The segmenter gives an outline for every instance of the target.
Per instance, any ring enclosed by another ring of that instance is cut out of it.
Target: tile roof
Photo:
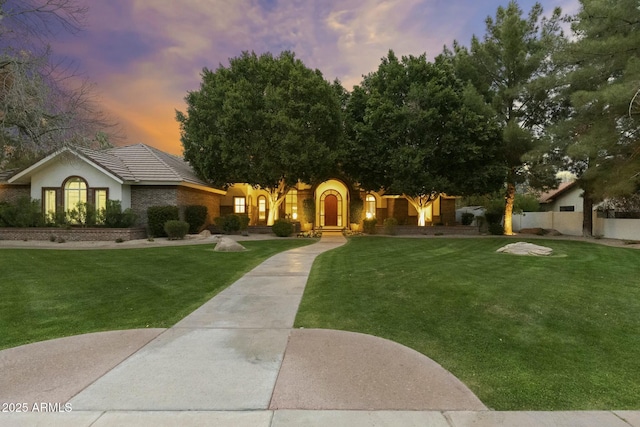
[[[553,202],[555,198],[556,198],[565,192],[573,188],[577,181],[571,181],[569,182],[564,182],[560,184],[558,188],[542,193],[539,198],[539,203],[549,203]]]
[[[198,178],[188,163],[181,158],[143,144],[136,144],[122,147],[116,147],[100,151],[85,149],[78,149],[78,151],[92,161],[125,181],[136,182],[185,182],[198,185],[209,186],[206,182]]]

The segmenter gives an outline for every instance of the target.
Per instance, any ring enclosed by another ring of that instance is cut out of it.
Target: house
[[[189,205],[203,205],[208,207],[207,223],[212,225],[215,217],[233,213],[250,216],[250,225],[266,225],[269,214],[269,194],[265,191],[247,184],[234,184],[226,190],[215,188],[198,178],[187,162],[180,158],[144,144],[137,144],[100,150],[64,147],[21,171],[3,174],[0,178],[0,201],[12,201],[23,195],[42,201],[42,211],[49,215],[67,212],[75,208],[78,202],[90,203],[98,209],[103,208],[108,200],[120,200],[123,208],[131,208],[137,215],[142,226],[146,223],[146,211],[149,206],[172,205],[183,207]],[[405,198],[399,195],[362,191],[346,179],[334,178],[315,185],[301,183],[290,189],[280,206],[276,217],[300,221],[305,228],[341,229],[350,227],[352,220],[350,206],[352,200],[362,199],[363,217],[376,219],[381,225],[385,218],[395,217],[400,225],[417,225],[417,211]],[[431,202],[427,209],[427,224],[455,225],[455,198],[442,195]],[[305,216],[305,205],[315,207],[311,212],[312,218]]]
[[[27,168],[10,176],[4,184],[0,181],[0,201],[10,201],[25,195],[41,201],[43,212],[48,215],[69,211],[75,208],[78,202],[91,203],[98,209],[105,208],[107,200],[120,200],[123,209],[130,208],[136,213],[141,225],[146,224],[146,211],[149,206],[160,205],[186,206],[191,205],[203,205],[208,207],[209,223],[220,213],[220,202],[226,191],[214,188],[198,178],[188,164],[180,158],[144,144],[98,150],[65,147],[51,154]]]
[[[333,178],[315,185],[299,183],[288,191],[276,217],[299,221],[305,229],[318,228],[325,230],[339,230],[350,227],[352,222],[350,205],[353,200],[358,199],[363,201],[362,218],[375,218],[380,226],[386,218],[395,217],[400,225],[418,225],[418,212],[403,196],[378,192],[366,192],[349,183],[347,179]],[[251,225],[266,225],[269,214],[269,193],[246,184],[235,184],[229,188],[222,200],[221,214],[248,214]],[[455,225],[455,197],[441,195],[432,202],[427,211],[427,224],[438,224]],[[315,207],[309,219],[305,212],[305,199],[307,204]]]
[[[577,181],[562,182],[557,189],[554,189],[541,194],[539,200],[541,207],[544,211],[555,212],[583,212],[583,200],[582,196],[583,190],[578,186]]]

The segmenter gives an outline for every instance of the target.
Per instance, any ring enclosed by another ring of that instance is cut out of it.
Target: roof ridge
[[[87,147],[79,146],[74,147],[65,147],[70,151],[82,156],[96,165],[104,169],[115,176],[119,177],[121,179],[125,179],[122,175],[111,168],[99,160],[96,156],[107,155],[117,160],[130,174],[132,172],[125,163],[118,156],[111,152],[111,148],[101,149],[94,149]]]
[[[170,165],[160,157],[156,151],[160,151],[164,154],[168,154],[169,153],[165,153],[160,150],[154,148],[143,143],[140,143],[136,145],[140,145],[156,158],[159,161],[169,169],[173,175],[181,181],[184,181],[184,177]]]

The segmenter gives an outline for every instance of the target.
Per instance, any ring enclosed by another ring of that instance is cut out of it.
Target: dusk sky
[[[376,70],[381,58],[392,48],[398,55],[425,54],[431,59],[456,40],[468,46],[472,35],[484,36],[486,16],[494,16],[498,6],[506,6],[509,0],[171,0],[125,0],[87,1],[90,7],[87,28],[76,36],[66,37],[53,44],[55,53],[73,61],[81,73],[96,84],[102,107],[120,122],[125,132],[125,144],[143,142],[174,154],[183,153],[174,110],[185,110],[184,98],[188,91],[199,89],[201,71],[204,67],[215,69],[221,64],[227,66],[229,58],[237,56],[244,50],[277,55],[284,50],[292,50],[308,67],[319,69],[327,80],[339,79],[348,90],[361,81],[363,75]],[[558,5],[564,13],[575,14],[579,6],[578,0],[541,0],[546,15]],[[531,0],[519,0],[520,6],[527,14],[535,2]]]

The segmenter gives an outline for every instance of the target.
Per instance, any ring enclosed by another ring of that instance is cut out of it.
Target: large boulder
[[[234,240],[230,238],[226,237],[220,237],[213,251],[224,252],[238,252],[245,251],[246,248]]]
[[[552,254],[553,250],[550,248],[529,243],[525,242],[519,242],[515,243],[512,243],[498,249],[496,252],[507,253],[519,255],[547,256]]]

